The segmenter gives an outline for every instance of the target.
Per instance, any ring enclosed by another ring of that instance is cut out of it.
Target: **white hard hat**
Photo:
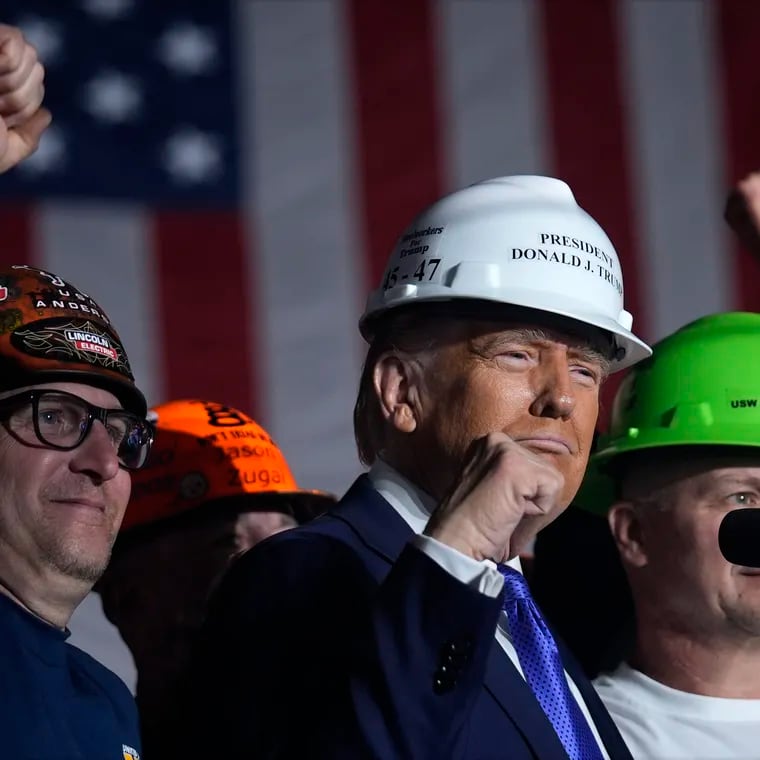
[[[381,286],[371,293],[359,324],[363,336],[370,340],[375,319],[388,310],[417,303],[463,299],[496,302],[531,308],[570,318],[602,329],[612,336],[617,350],[611,368],[618,371],[650,355],[652,350],[631,332],[632,315],[623,308],[623,287],[621,267],[614,246],[597,222],[579,207],[568,185],[557,179],[540,176],[509,176],[483,181],[442,198],[423,211],[402,234],[391,255]]]

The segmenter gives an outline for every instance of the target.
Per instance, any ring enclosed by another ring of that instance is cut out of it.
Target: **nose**
[[[98,483],[107,481],[115,477],[118,473],[120,468],[116,450],[112,440],[105,427],[99,420],[95,420],[88,434],[79,446],[73,450],[73,456],[70,462],[70,467],[73,471],[86,474]]]
[[[567,353],[556,349],[544,355],[535,370],[535,397],[530,410],[534,416],[561,419],[568,419],[572,414],[576,404],[575,390],[572,383]]]

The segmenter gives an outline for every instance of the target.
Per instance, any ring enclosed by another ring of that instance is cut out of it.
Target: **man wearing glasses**
[[[141,467],[148,454],[154,432],[145,418],[146,400],[135,385],[123,345],[104,312],[89,296],[56,275],[23,265],[0,270],[0,555],[0,739],[3,757],[139,758],[138,720],[134,702],[126,686],[112,673],[83,652],[66,643],[68,620],[105,569],[130,496],[130,470]]]

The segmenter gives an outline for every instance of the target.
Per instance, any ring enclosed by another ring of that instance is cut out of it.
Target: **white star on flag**
[[[181,75],[198,75],[208,72],[217,61],[218,57],[218,47],[213,35],[208,29],[191,23],[183,22],[171,26],[158,40],[158,57],[168,68]]]
[[[184,128],[172,135],[166,142],[163,154],[164,167],[177,182],[193,184],[207,182],[219,174],[222,169],[222,151],[219,139],[213,135],[202,132],[194,128]]]
[[[100,73],[85,85],[84,106],[92,115],[103,121],[117,123],[133,119],[140,113],[142,106],[142,94],[138,80],[115,70],[107,70]]]

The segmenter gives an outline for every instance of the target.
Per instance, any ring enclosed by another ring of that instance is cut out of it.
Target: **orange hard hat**
[[[316,516],[336,501],[334,496],[324,492],[299,488],[282,453],[265,430],[246,414],[235,408],[216,402],[194,399],[173,401],[152,408],[147,415],[157,428],[152,449],[144,468],[132,473],[132,496],[122,524],[122,530],[149,524],[193,510],[212,501],[237,499],[241,510],[279,509],[278,505],[293,507],[301,519]]]
[[[126,409],[143,417],[147,409],[145,398],[136,386],[126,353],[119,337],[102,308],[88,295],[57,275],[26,265],[0,267],[0,390],[9,390],[37,383],[72,381],[101,387],[113,393]]]

